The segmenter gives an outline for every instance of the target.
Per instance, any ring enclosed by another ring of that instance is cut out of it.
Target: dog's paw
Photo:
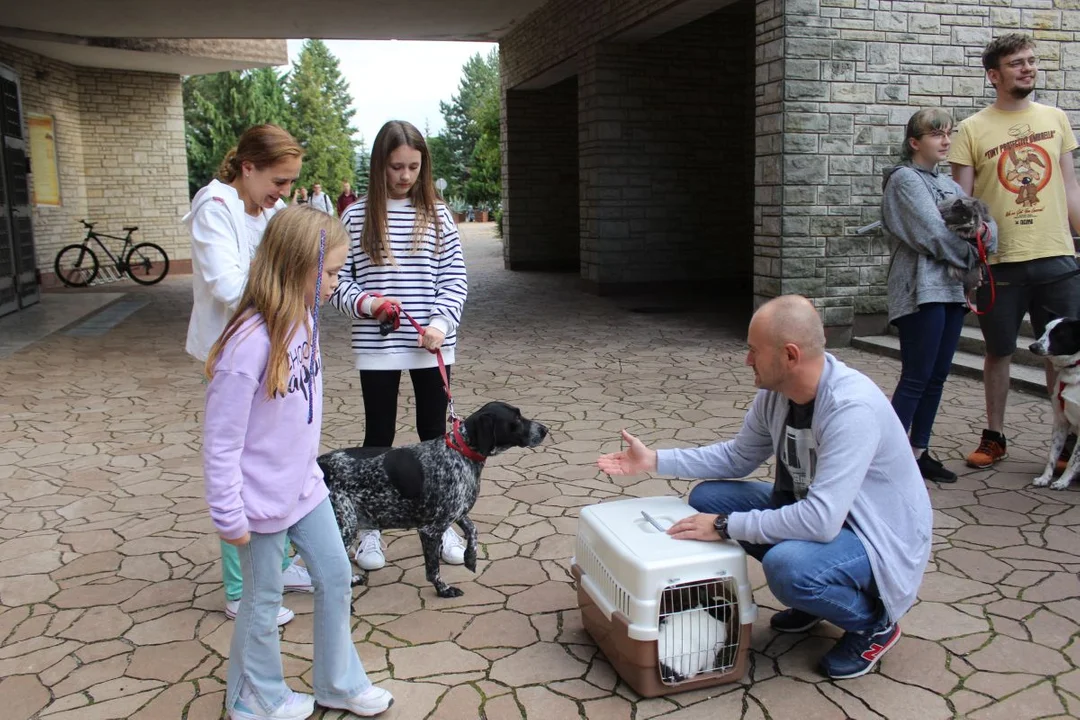
[[[1062,490],[1066,489],[1070,485],[1070,481],[1063,478],[1060,478],[1049,484],[1050,489],[1055,490]]]
[[[351,581],[350,583],[352,587],[358,587],[356,586],[366,585],[367,574],[368,573],[364,572],[351,575]]]
[[[1052,479],[1052,475],[1045,473],[1037,477],[1033,480],[1032,485],[1036,487],[1046,487],[1051,483]]]
[[[463,591],[456,587],[452,586],[446,586],[445,588],[437,590],[437,596],[444,598],[451,598],[463,596]]]

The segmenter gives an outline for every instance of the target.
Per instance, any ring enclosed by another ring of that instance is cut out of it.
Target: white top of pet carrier
[[[617,610],[627,616],[630,624],[629,637],[639,640],[656,640],[658,628],[659,599],[664,589],[673,585],[729,577],[737,588],[741,624],[752,623],[757,617],[747,574],[745,552],[737,542],[677,540],[653,526],[641,513],[646,512],[665,529],[680,519],[697,512],[678,497],[648,497],[602,503],[582,508],[580,513],[576,551],[573,561],[583,572],[582,585],[608,618]]]

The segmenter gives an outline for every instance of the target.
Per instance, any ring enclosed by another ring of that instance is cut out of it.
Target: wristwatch
[[[720,513],[714,522],[714,527],[721,540],[729,540],[730,538],[728,531],[728,515]]]

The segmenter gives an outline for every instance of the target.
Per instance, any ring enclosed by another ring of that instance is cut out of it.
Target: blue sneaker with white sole
[[[859,677],[871,671],[885,652],[892,648],[901,637],[901,630],[897,623],[885,620],[872,629],[864,632],[847,631],[837,643],[821,660],[821,668],[825,675],[833,679],[847,679]]]

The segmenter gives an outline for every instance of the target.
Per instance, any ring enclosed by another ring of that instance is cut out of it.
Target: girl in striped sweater
[[[451,214],[434,189],[429,149],[421,133],[409,122],[389,121],[377,134],[372,151],[368,194],[349,207],[341,219],[352,239],[349,257],[339,276],[339,285],[329,303],[353,319],[351,342],[360,376],[366,419],[364,446],[391,447],[394,440],[401,370],[409,370],[416,399],[416,429],[421,441],[438,438],[446,433],[447,400],[434,351],[441,349],[449,375],[455,357],[456,331],[467,294],[466,270],[458,233]],[[381,569],[385,562],[378,530],[362,532],[355,560],[365,570]],[[393,305],[403,309],[425,329],[422,335],[408,322],[383,336],[379,325]],[[452,564],[463,564],[464,542],[451,527],[443,537],[442,560]]]

